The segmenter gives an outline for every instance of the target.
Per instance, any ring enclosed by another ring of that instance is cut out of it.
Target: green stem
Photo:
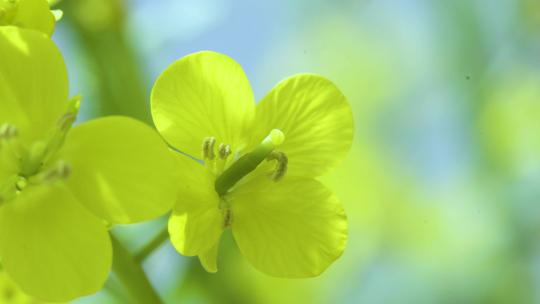
[[[162,246],[169,236],[168,231],[168,227],[166,223],[161,229],[161,231],[147,244],[135,254],[134,259],[136,262],[141,263],[158,248]]]
[[[162,304],[162,301],[146,276],[146,275],[140,264],[134,259],[130,253],[120,242],[115,236],[111,234],[114,252],[113,265],[113,271],[115,275],[125,288],[131,297],[132,298],[130,303],[153,304]]]

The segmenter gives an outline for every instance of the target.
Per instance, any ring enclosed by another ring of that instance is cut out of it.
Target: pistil
[[[237,160],[216,179],[215,186],[216,192],[221,196],[225,195],[234,185],[244,177],[256,169],[275,149],[283,143],[285,136],[280,130],[274,128],[270,133],[253,151],[244,155]]]

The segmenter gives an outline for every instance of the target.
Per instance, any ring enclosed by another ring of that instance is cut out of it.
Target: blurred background
[[[354,108],[356,134],[352,150],[344,164],[322,179],[338,193],[345,206],[350,225],[350,239],[344,255],[320,277],[307,280],[274,279],[256,271],[242,258],[230,236],[222,243],[218,274],[205,273],[196,258],[182,257],[167,243],[143,264],[154,286],[168,303],[540,303],[540,2],[536,0],[467,0],[445,1],[413,0],[295,0],[256,1],[244,0],[65,0],[58,6],[65,11],[54,36],[67,61],[72,94],[82,93],[84,100],[81,120],[112,114],[128,115],[151,123],[148,106],[150,89],[159,73],[176,59],[198,50],[213,50],[230,55],[244,67],[259,100],[282,78],[301,72],[319,73],[337,83]],[[133,251],[153,238],[161,222],[114,228]],[[107,288],[98,294],[75,303],[124,303],[122,296]]]

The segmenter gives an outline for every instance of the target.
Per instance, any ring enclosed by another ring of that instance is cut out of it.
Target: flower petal
[[[68,100],[68,84],[66,67],[59,51],[52,40],[40,32],[8,26],[1,26],[0,34],[0,123],[10,123],[18,126],[20,135],[26,142],[44,138],[48,131],[53,127],[64,111]]]
[[[112,249],[108,234],[104,223],[83,208],[63,185],[28,187],[17,199],[0,208],[0,255],[3,267],[14,281],[27,293],[40,299],[50,301],[66,301],[98,291],[104,283],[110,270],[112,259]]]
[[[177,186],[174,180],[174,161],[168,148],[156,132],[142,122],[126,117],[106,117],[81,124],[70,131],[59,157],[67,161],[72,167],[72,173],[66,182],[77,198],[90,210],[100,217],[105,219],[111,223],[132,223],[152,219],[162,215],[172,208],[177,194]]]
[[[218,269],[217,264],[217,260],[219,245],[219,239],[210,249],[206,251],[199,254],[199,260],[201,264],[206,271],[210,273],[217,273]]]
[[[214,190],[214,182],[215,178],[200,164],[193,160],[183,155],[178,155],[176,158],[178,162],[179,173],[180,173],[178,184],[180,188],[178,200],[172,215],[169,221],[169,232],[172,243],[177,250],[184,255],[189,256],[193,256],[198,255],[210,249],[218,240],[223,230],[223,217],[219,208],[220,201],[218,196]]]
[[[232,59],[223,54],[207,51],[203,51],[186,56],[175,62],[160,75],[153,88],[151,97],[152,111],[153,118],[157,128],[166,140],[174,147],[194,157],[200,157],[202,143],[205,137],[214,136],[218,144],[223,143],[229,144],[233,149],[242,149],[244,144],[247,130],[251,125],[254,114],[254,99],[250,84],[241,66]]]
[[[17,12],[12,23],[13,25],[25,28],[39,31],[51,36],[54,30],[55,24],[55,18],[49,7],[49,4],[47,0],[19,0],[18,5]]]
[[[353,121],[351,108],[345,97],[333,83],[320,76],[308,74],[301,74],[286,79],[280,83],[256,106],[256,124],[253,132],[252,145],[258,145],[272,129],[279,129],[285,133],[285,141],[279,149],[287,154],[289,161],[288,174],[294,176],[314,177],[319,176],[344,158],[351,146],[353,134]]]
[[[234,191],[230,197],[233,215],[232,229],[234,237],[241,251],[254,267],[267,274],[278,277],[297,278],[318,276],[341,255],[346,245],[347,237],[347,221],[342,205],[332,192],[319,182],[313,179],[299,178],[291,178],[275,183],[264,176],[260,176],[251,180]]]

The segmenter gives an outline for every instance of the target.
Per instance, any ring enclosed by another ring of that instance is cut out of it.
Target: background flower
[[[8,26],[0,26],[0,53],[3,59],[0,63],[0,124],[2,128],[0,159],[0,257],[3,268],[22,290],[37,298],[50,301],[65,301],[96,292],[102,288],[111,268],[112,250],[107,225],[134,223],[159,217],[170,209],[176,196],[175,184],[169,181],[174,175],[174,163],[166,146],[151,128],[131,118],[115,116],[98,119],[70,128],[78,109],[77,101],[68,103],[68,87],[67,72],[60,52],[49,37],[38,31]]]

